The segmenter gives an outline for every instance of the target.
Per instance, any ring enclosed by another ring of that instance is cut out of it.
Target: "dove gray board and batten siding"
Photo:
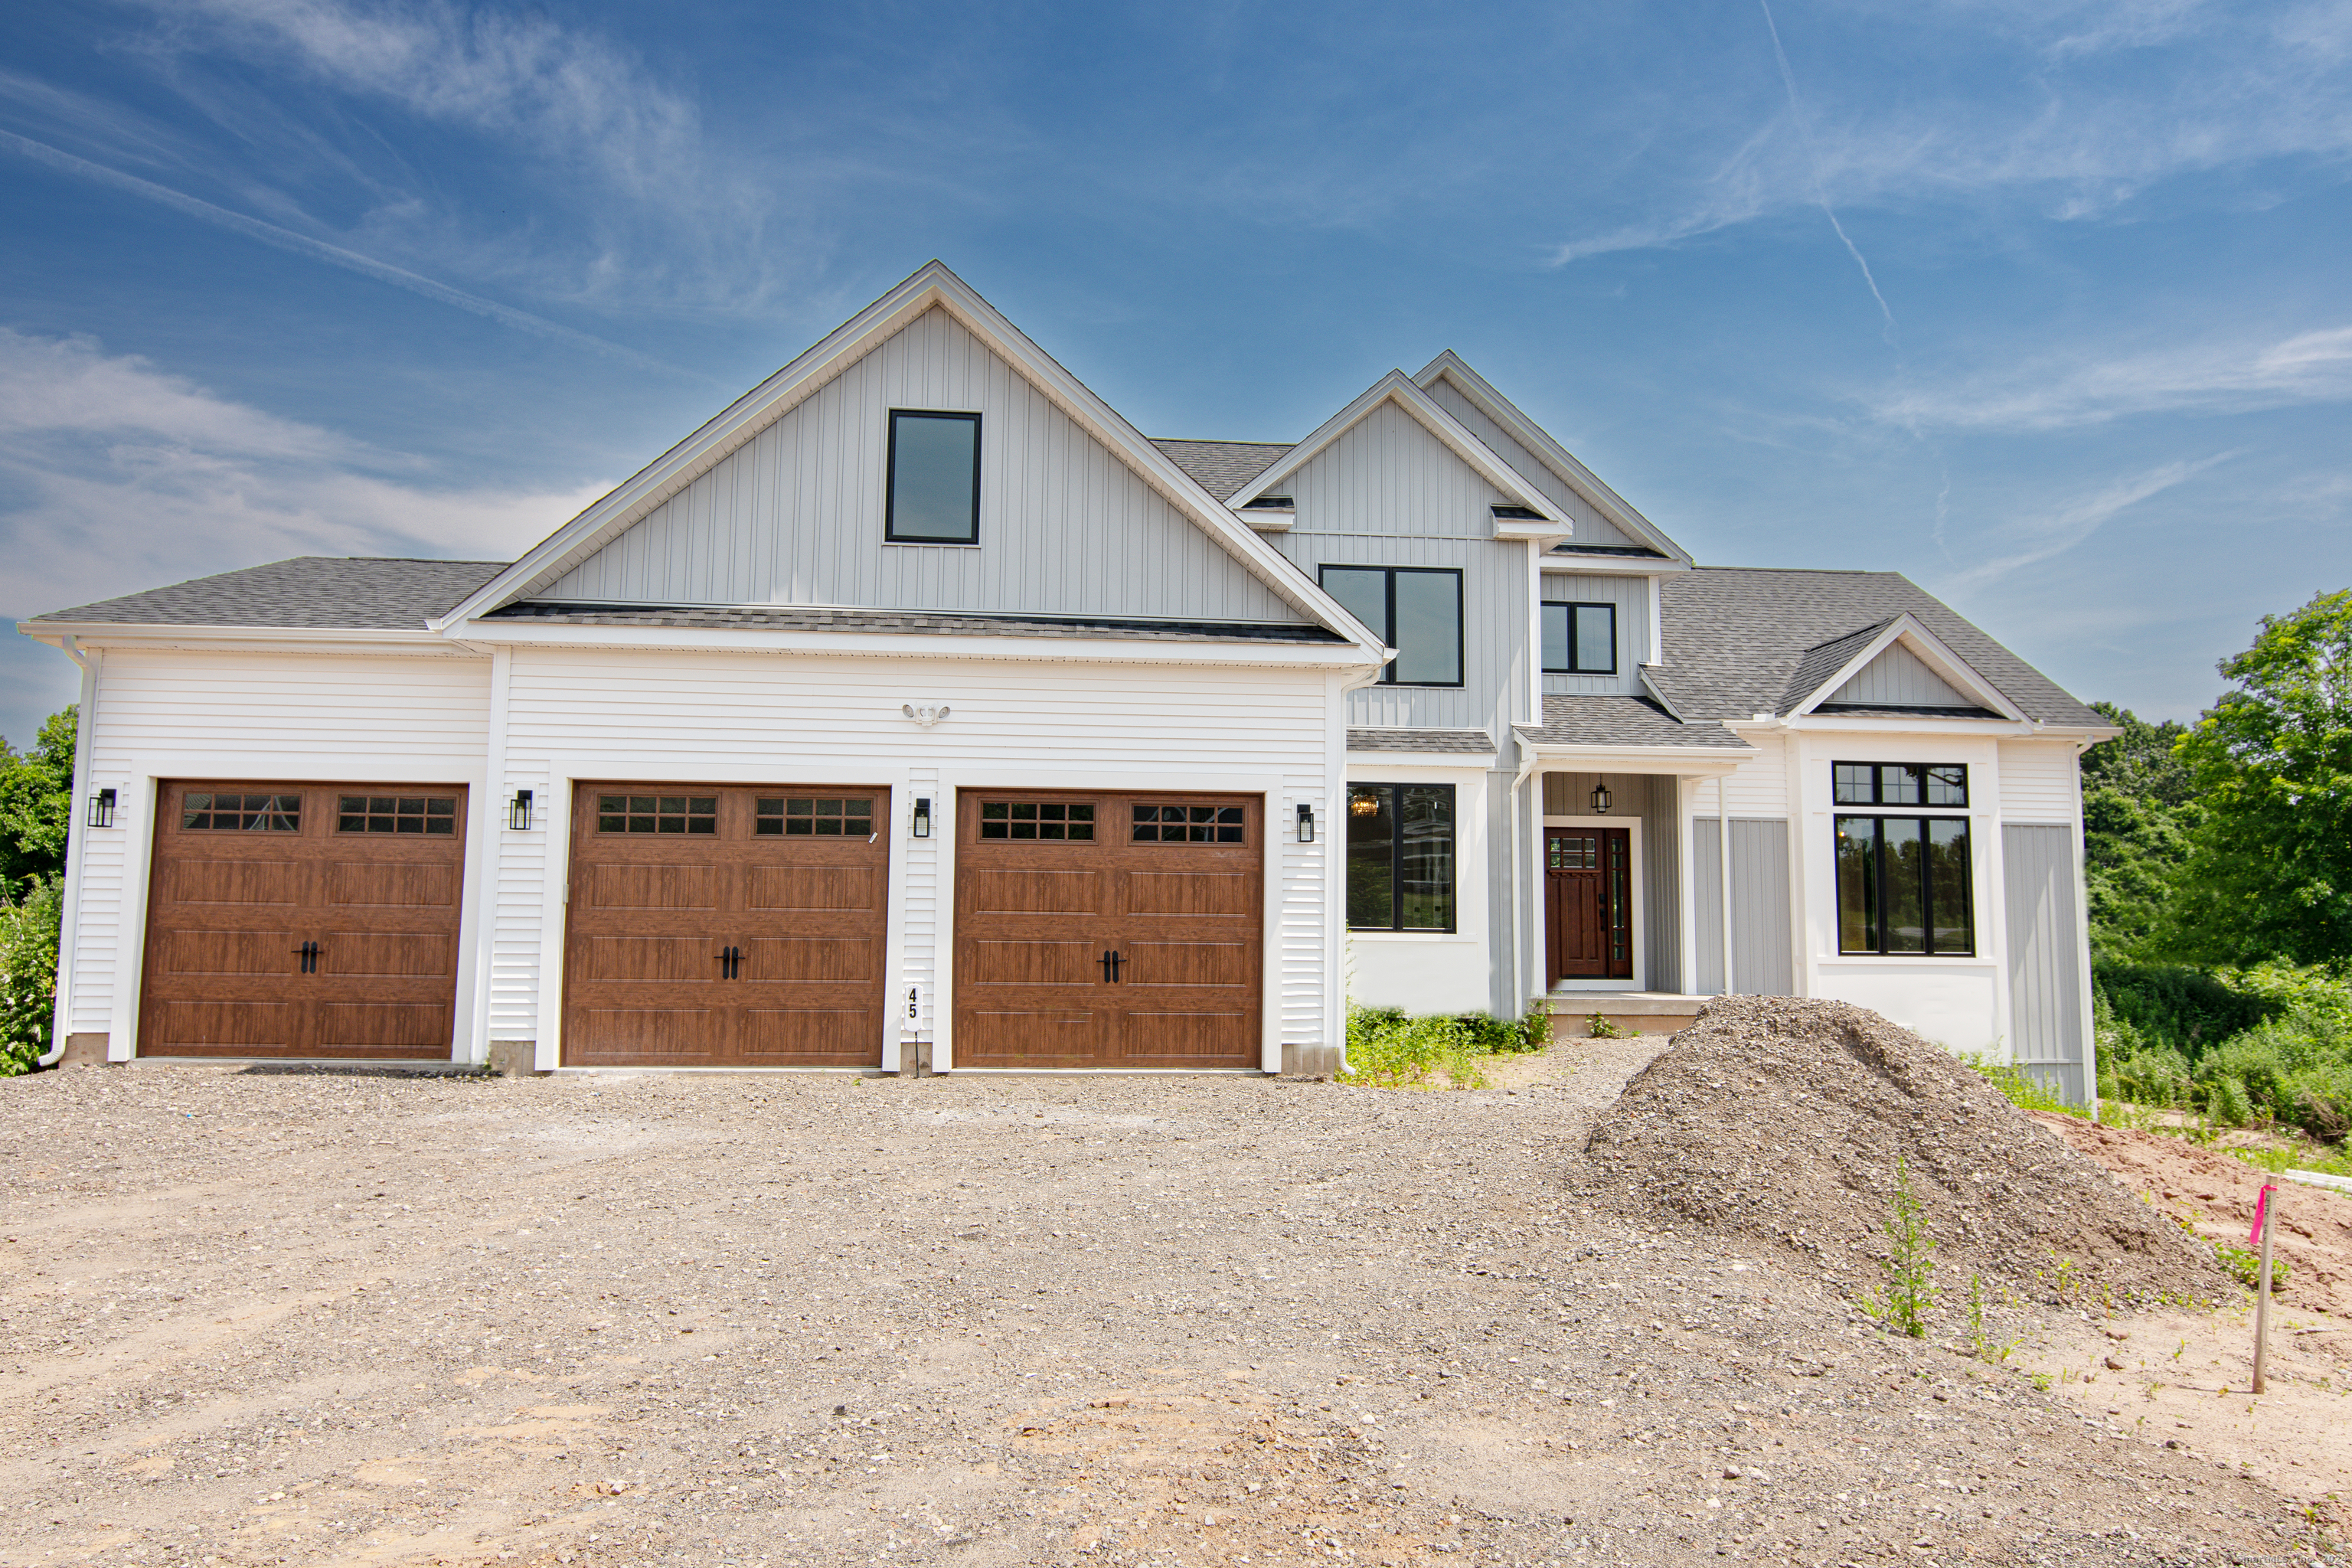
[[[2092,1096],[2086,1044],[2083,1035],[2082,944],[2084,934],[2075,830],[2070,826],[2009,823],[2000,829],[2012,1025],[2011,1058],[2027,1073],[2060,1093],[2071,1104],[2088,1104]]]

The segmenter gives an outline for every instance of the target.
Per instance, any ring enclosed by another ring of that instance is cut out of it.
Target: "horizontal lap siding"
[[[1546,694],[1610,695],[1639,693],[1642,689],[1638,668],[1650,646],[1650,579],[1637,576],[1575,574],[1546,572],[1541,574],[1542,600],[1549,602],[1607,603],[1616,606],[1618,673],[1612,675],[1543,675],[1543,689]]]
[[[2071,744],[2003,742],[2000,752],[1999,813],[2003,821],[2071,823],[2076,819],[2079,789],[2077,759]]]
[[[149,775],[337,781],[372,779],[391,767],[413,776],[422,768],[440,773],[440,782],[460,782],[478,773],[488,740],[488,660],[441,658],[381,658],[278,655],[112,652],[104,658],[91,742],[91,789],[110,786],[123,792],[117,828],[88,834],[79,884],[70,1028],[80,1033],[110,1028],[114,987],[134,947],[142,911],[128,906],[130,864],[151,817],[150,804],[139,796]]]
[[[1619,531],[1577,493],[1566,480],[1485,414],[1449,379],[1443,376],[1428,390],[1435,401],[1559,508],[1574,528],[1574,540],[1581,544],[1626,546],[1640,543]]]
[[[1723,781],[1723,793],[1733,818],[1786,818],[1790,814],[1790,797],[1785,742],[1778,735],[1750,733],[1741,738],[1757,749],[1759,755],[1743,763]]]
[[[1136,473],[945,311],[934,310],[901,331],[543,592],[549,599],[740,605],[766,604],[1131,616],[1294,623],[1304,618]],[[979,548],[884,542],[889,415],[893,407],[982,414],[982,498]]]
[[[877,784],[914,771],[918,780],[982,767],[1139,773],[1142,785],[1172,770],[1236,770],[1269,775],[1268,823],[1280,846],[1282,883],[1275,939],[1285,1039],[1323,1039],[1325,845],[1297,846],[1285,829],[1286,800],[1310,798],[1328,817],[1334,784],[1326,775],[1326,691],[1319,674],[1024,662],[1003,664],[531,650],[514,657],[508,747],[516,777],[534,770],[551,781],[572,758],[637,756],[657,775],[661,760],[726,768],[745,782],[793,782],[796,764],[853,771],[869,763]],[[905,950],[892,984],[936,984],[938,943],[945,938],[939,883],[953,842],[946,816],[928,842],[906,837],[903,807],[893,826],[906,876]],[[536,1023],[540,998],[518,971],[492,997],[497,1027],[520,1038]],[[510,933],[502,913],[501,946],[535,942],[546,893],[536,884],[502,890],[516,914]],[[953,711],[932,729],[918,729],[899,710],[908,700],[945,704]],[[568,804],[551,796],[550,832]]]

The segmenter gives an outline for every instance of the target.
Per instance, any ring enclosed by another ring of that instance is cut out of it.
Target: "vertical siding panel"
[[[1697,994],[1722,994],[1724,987],[1722,926],[1723,900],[1720,817],[1711,816],[1694,817],[1691,833],[1695,940],[1693,988]]]
[[[1642,689],[1638,668],[1649,646],[1649,581],[1648,577],[1565,574],[1546,571],[1541,575],[1541,599],[1555,602],[1607,603],[1616,606],[1618,672],[1612,676],[1545,674],[1542,688],[1546,694],[1638,694]]]
[[[1553,469],[1487,416],[1448,378],[1443,376],[1428,390],[1435,400],[1508,465],[1555,504],[1573,525],[1576,542],[1591,545],[1636,545],[1642,542],[1628,537],[1605,520]]]
[[[2001,828],[2011,1008],[2012,1059],[2031,1075],[2079,1105],[2090,1101],[2088,1050],[2083,1037],[2080,956],[2085,934],[2076,896],[2075,840],[2072,826],[2010,824]]]
[[[1730,824],[1733,911],[1734,979],[1740,994],[1787,995],[1793,992],[1788,823],[1784,820],[1735,819]]]

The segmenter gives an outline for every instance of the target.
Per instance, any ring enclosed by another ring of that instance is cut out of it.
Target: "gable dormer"
[[[2023,716],[2009,698],[1911,614],[1906,612],[1807,649],[1783,695],[1782,711],[1790,716],[1899,713],[1935,717],[2018,720]]]

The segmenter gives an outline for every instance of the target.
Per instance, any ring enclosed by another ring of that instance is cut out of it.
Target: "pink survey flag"
[[[2249,1246],[2259,1245],[2266,1215],[2267,1201],[2270,1194],[2279,1189],[2271,1184],[2264,1184],[2260,1191],[2252,1228],[2250,1233]]]

